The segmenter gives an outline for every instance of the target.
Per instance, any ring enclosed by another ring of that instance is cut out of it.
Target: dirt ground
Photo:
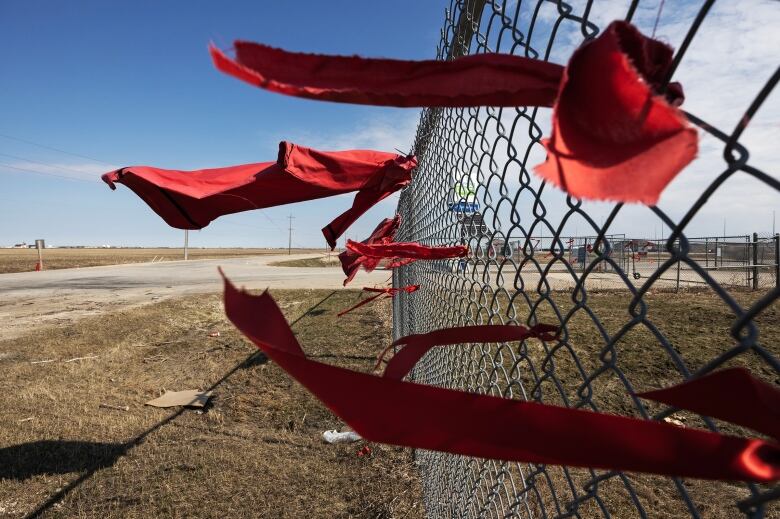
[[[4,395],[0,413],[0,517],[21,517],[37,511],[46,517],[296,517],[422,517],[420,490],[410,450],[371,444],[372,456],[356,456],[363,443],[328,445],[321,440],[322,431],[342,428],[341,422],[274,364],[266,361],[225,319],[220,294],[175,299],[80,320],[74,324],[48,328],[0,344],[0,392]],[[390,305],[386,302],[364,307],[343,319],[335,319],[335,313],[355,303],[359,291],[301,290],[273,292],[307,352],[332,364],[370,371],[376,352],[390,340]],[[205,412],[166,410],[143,405],[167,390],[214,389],[212,404]],[[100,405],[129,406],[128,412]]]
[[[183,249],[177,248],[127,248],[115,249],[85,248],[83,249],[43,249],[43,261],[45,269],[58,269],[159,261],[183,260]],[[23,272],[34,270],[38,259],[37,249],[0,249],[0,273]],[[188,259],[212,259],[286,253],[287,249],[215,248],[207,249],[193,248],[188,251]],[[311,253],[314,249],[293,249],[292,253]]]

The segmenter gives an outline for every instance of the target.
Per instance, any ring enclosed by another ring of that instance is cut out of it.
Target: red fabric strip
[[[753,377],[748,370],[741,368],[730,368],[711,373],[668,388],[638,394],[638,396],[692,411],[698,414],[712,417],[750,428],[780,440],[780,390],[776,387]]]
[[[407,265],[417,260],[413,258],[402,258],[404,259],[395,260],[388,264],[386,268],[390,269],[399,268],[399,267]]]
[[[294,96],[320,100],[384,106],[409,107],[435,106],[450,107],[475,106],[551,106],[555,99],[563,68],[559,65],[517,56],[490,53],[467,56],[448,61],[411,61],[311,54],[291,52],[251,42],[235,41],[234,46],[237,57],[233,60],[211,45],[210,54],[217,69],[246,82],[273,92]]]
[[[281,142],[277,161],[194,171],[168,170],[143,166],[126,167],[103,175],[103,180],[114,190],[116,183],[122,183],[131,189],[171,226],[183,229],[201,229],[218,217],[228,214],[332,196],[357,191],[353,207],[337,218],[323,230],[331,247],[346,228],[375,203],[408,184],[417,159],[390,153],[364,150],[325,152]]]
[[[674,106],[682,102],[682,91],[678,84],[669,87],[671,102],[655,92],[672,63],[672,49],[662,43],[645,37],[631,25],[624,22],[614,22],[598,38],[582,45],[572,56],[564,74],[554,111],[552,136],[543,142],[548,152],[547,161],[534,169],[538,175],[576,197],[655,205],[663,189],[697,154],[697,133],[688,123],[683,113]]]
[[[408,286],[397,288],[377,288],[363,287],[363,291],[373,292],[377,292],[377,294],[361,301],[357,304],[337,314],[340,317],[384,295],[391,298],[397,293],[401,291],[408,293],[412,293],[419,289],[420,285],[408,285]]]
[[[365,244],[348,240],[346,248],[358,254],[371,258],[403,258],[419,260],[421,259],[428,260],[443,259],[459,257],[465,257],[468,253],[468,248],[462,245],[443,247],[435,247],[425,246],[415,242],[403,242],[383,243]]]
[[[212,46],[211,52],[216,68],[250,83],[275,92],[314,99],[377,105],[408,106],[554,106],[552,136],[543,142],[548,152],[547,161],[535,168],[536,174],[576,197],[655,205],[664,187],[698,154],[698,136],[678,107],[683,101],[682,87],[674,82],[666,87],[667,100],[659,94],[672,61],[672,48],[658,41],[644,36],[632,24],[616,20],[596,39],[584,43],[572,56],[565,70],[557,65],[504,54],[479,54],[448,61],[401,61],[292,53],[250,42],[236,42],[236,60],[231,60]]]
[[[522,341],[532,337],[545,341],[554,340],[558,331],[558,327],[542,324],[537,324],[529,329],[522,326],[510,325],[482,325],[450,328],[438,330],[425,334],[410,335],[397,340],[380,354],[375,369],[380,365],[389,350],[398,347],[403,347],[396,352],[386,366],[383,377],[399,380],[404,378],[424,355],[434,347],[439,346],[466,343],[476,343]]]
[[[237,289],[225,279],[225,307],[228,318],[255,344],[364,438],[370,441],[510,461],[600,468],[644,472],[683,477],[770,482],[780,478],[780,445],[757,439],[745,439],[657,422],[468,393],[385,378],[331,366],[307,359],[280,311],[268,293],[256,296]]]
[[[352,280],[357,273],[358,269],[362,266],[366,272],[370,272],[374,270],[380,261],[378,258],[368,258],[348,249],[338,255],[343,271],[347,277],[342,284],[345,286]],[[392,241],[401,222],[400,214],[391,219],[386,218],[378,225],[367,239],[363,240],[363,244],[369,244]]]

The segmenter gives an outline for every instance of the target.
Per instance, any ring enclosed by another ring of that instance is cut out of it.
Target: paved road
[[[216,268],[220,265],[233,283],[251,288],[290,288],[341,289],[344,276],[340,268],[306,268],[269,266],[269,262],[318,256],[310,254],[276,255],[251,257],[133,264],[6,274],[0,274],[0,339],[14,338],[32,326],[70,322],[81,317],[119,308],[149,303],[176,296],[220,291],[223,284]],[[377,271],[370,273],[361,272],[349,288],[383,283],[390,274],[386,271]]]

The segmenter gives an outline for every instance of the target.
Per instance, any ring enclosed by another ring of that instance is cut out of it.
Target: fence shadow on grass
[[[103,449],[114,449],[114,456],[102,456],[103,463],[90,463],[90,459],[82,460],[83,468],[76,467],[70,471],[55,472],[64,473],[82,470],[87,470],[76,479],[58,491],[32,512],[25,517],[31,519],[40,517],[71,492],[93,476],[98,470],[112,466],[119,459],[135,447],[143,443],[147,437],[159,429],[175,420],[188,409],[183,407],[173,413],[142,432],[124,444],[92,444],[93,447],[81,447],[82,454],[89,454],[83,450],[93,448],[99,452]],[[232,368],[205,391],[213,391],[239,370],[267,362],[267,357],[262,352],[254,351],[251,354]],[[290,322],[290,327],[294,326],[305,317],[316,314],[311,313],[337,292],[333,291],[326,296],[294,321]],[[4,456],[3,449],[0,449],[0,480],[3,476]],[[7,460],[12,461],[24,453],[20,450],[16,455],[10,451]],[[66,443],[90,445],[90,442],[51,442],[55,443]],[[73,446],[72,451],[79,452],[79,447]],[[48,443],[44,441],[24,445],[32,445],[38,443]],[[31,457],[35,459],[35,453]],[[33,452],[36,447],[32,447]],[[30,451],[26,451],[28,455]]]
[[[25,480],[34,476],[48,474],[65,474],[74,472],[93,471],[110,466],[127,451],[126,444],[62,440],[41,440],[0,448],[0,479],[8,479]]]

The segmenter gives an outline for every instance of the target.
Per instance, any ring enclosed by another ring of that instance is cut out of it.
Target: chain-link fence
[[[466,344],[433,350],[416,367],[412,377],[418,382],[468,391],[671,422],[682,427],[700,427],[736,434],[756,434],[728,424],[637,399],[636,392],[667,386],[719,368],[742,365],[764,380],[780,384],[777,236],[687,238],[691,225],[720,212],[707,203],[730,177],[748,179],[775,197],[780,191],[780,182],[753,163],[742,136],[780,78],[779,70],[765,82],[746,77],[743,86],[751,97],[725,132],[709,119],[722,113],[686,114],[703,136],[698,163],[707,164],[709,177],[669,209],[585,203],[543,184],[530,170],[545,158],[540,139],[549,132],[550,110],[535,108],[423,109],[413,149],[420,162],[410,187],[402,193],[398,210],[404,221],[396,239],[434,245],[468,243],[471,253],[467,259],[413,263],[394,272],[394,285],[422,284],[423,291],[399,295],[394,302],[394,337],[454,326],[489,323],[560,324],[563,335],[556,343]],[[780,487],[690,480],[596,470],[484,460],[435,452],[417,451],[426,511],[430,517],[780,517]],[[616,18],[629,19],[649,34],[672,20],[681,29],[673,67],[677,71],[703,23],[712,17],[713,1],[665,3],[659,0],[626,2],[489,0],[453,0],[447,12],[436,57],[447,59],[470,53],[505,52],[564,63],[573,49]],[[636,237],[654,221],[662,230],[652,238]],[[728,57],[712,55],[711,59],[728,66]]]

